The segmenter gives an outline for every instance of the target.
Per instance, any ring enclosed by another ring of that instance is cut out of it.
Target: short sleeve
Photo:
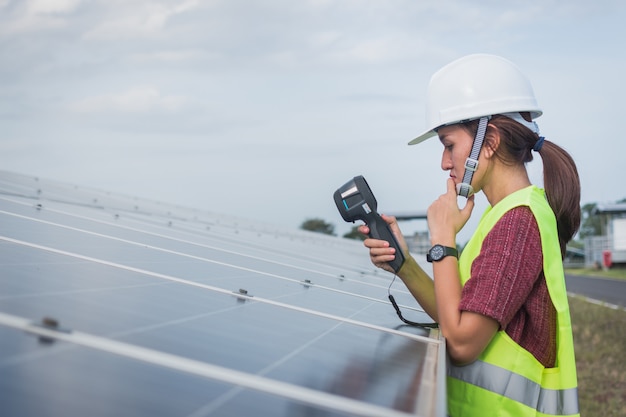
[[[519,206],[507,212],[496,224],[485,238],[479,255],[473,262],[471,269],[471,276],[463,288],[459,310],[475,312],[492,318],[499,322],[500,326],[504,329],[527,299],[541,273],[543,261],[540,235],[536,220],[528,206]]]

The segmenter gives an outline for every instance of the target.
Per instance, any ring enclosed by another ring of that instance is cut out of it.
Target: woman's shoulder
[[[541,250],[539,227],[536,219],[530,207],[522,205],[512,208],[503,214],[501,218],[497,221],[486,237],[483,247],[498,248],[509,248],[511,257],[520,254],[528,255],[528,252],[540,254]]]
[[[529,206],[524,205],[520,205],[512,208],[505,212],[502,216],[496,223],[493,229],[502,227],[515,228],[534,226],[534,228],[538,230],[537,221],[533,212]]]

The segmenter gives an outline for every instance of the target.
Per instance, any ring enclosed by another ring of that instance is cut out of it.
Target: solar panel
[[[257,416],[445,416],[445,344],[438,331],[408,326],[401,323],[386,298],[392,275],[372,267],[361,242],[299,230],[292,230],[235,217],[0,171],[0,403],[6,416]],[[430,321],[399,281],[390,288],[406,315],[415,321]]]

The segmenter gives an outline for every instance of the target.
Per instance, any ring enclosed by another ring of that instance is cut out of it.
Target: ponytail
[[[562,255],[564,257],[566,244],[570,241],[579,229],[581,219],[580,198],[581,189],[578,172],[574,161],[567,151],[550,141],[545,140],[539,152],[543,162],[544,184],[547,199],[556,217],[559,239]]]

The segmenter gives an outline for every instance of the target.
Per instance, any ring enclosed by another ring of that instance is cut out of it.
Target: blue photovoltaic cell
[[[360,242],[298,230],[287,230],[227,216],[58,183],[0,171],[0,400],[4,416],[252,416],[445,415],[445,346],[439,332],[403,325],[386,298],[392,275],[373,268]],[[414,321],[430,321],[399,281],[390,286],[406,317]]]

